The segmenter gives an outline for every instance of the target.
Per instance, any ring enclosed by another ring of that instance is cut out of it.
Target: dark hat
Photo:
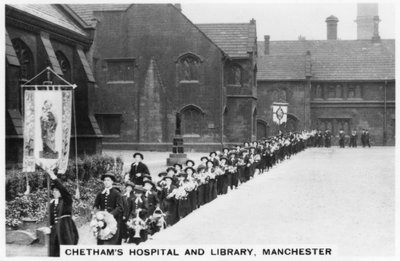
[[[212,152],[210,152],[209,156],[211,157],[212,154],[215,154],[216,157],[217,153],[214,151]]]
[[[225,147],[222,149],[222,151],[227,150],[229,151],[229,148]]]
[[[166,170],[167,174],[170,170],[172,170],[175,172],[173,173],[177,173],[177,170],[173,167],[168,167]]]
[[[154,182],[150,180],[144,180],[143,183],[146,184],[144,183],[148,183],[151,184],[154,188],[156,186]]]
[[[247,149],[255,149],[255,147],[253,146],[251,146]]]
[[[145,193],[147,191],[144,187],[140,185],[136,185],[134,188],[135,193],[136,192]]]
[[[213,165],[214,167],[214,162],[210,160],[209,159],[206,163],[206,167],[210,161]]]
[[[227,161],[229,160],[225,157],[221,157],[220,160],[220,161],[224,160]]]
[[[143,174],[143,179],[146,179],[144,178],[149,179],[151,180],[152,178],[150,174],[146,173]]]
[[[201,172],[201,171],[206,169],[207,168],[203,165],[201,165],[197,168],[197,172]]]
[[[181,164],[177,163],[173,164],[173,167],[178,166],[182,169],[183,168]]]
[[[188,164],[190,161],[194,166],[195,164],[195,162],[194,161],[189,159],[189,160],[186,161],[185,165],[189,165]]]
[[[207,156],[203,156],[203,158],[202,156],[200,160],[203,161],[203,159],[209,160],[208,159],[208,157]]]
[[[167,175],[163,177],[162,180],[169,179],[171,179],[172,182],[174,179],[172,176]]]
[[[125,187],[130,186],[133,188],[135,187],[135,184],[133,182],[129,181],[128,181],[126,182],[125,183]]]
[[[101,176],[101,180],[103,180],[107,177],[110,177],[114,182],[116,181],[116,177],[115,177],[114,173],[108,172],[106,173]]]
[[[237,152],[235,151],[231,152],[228,154],[229,157],[233,156],[231,155],[237,156]]]
[[[180,172],[177,176],[178,177],[182,177],[187,178],[188,174],[184,172]]]
[[[158,177],[163,177],[167,175],[167,172],[163,171],[164,172],[160,172],[158,175]]]
[[[186,173],[188,169],[191,169],[194,174],[196,172],[194,168],[192,167],[186,167],[184,170]]]
[[[133,154],[133,158],[135,158],[138,154],[140,156],[143,161],[144,157],[143,154],[142,154],[138,152],[137,152]]]

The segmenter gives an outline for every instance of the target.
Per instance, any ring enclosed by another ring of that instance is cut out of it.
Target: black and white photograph
[[[3,5],[4,66],[2,70],[3,88],[3,167],[5,171],[0,207],[5,224],[2,230],[1,257],[9,260],[43,258],[78,260],[118,258],[140,260],[352,260],[395,260],[399,253],[398,226],[399,188],[396,184],[396,103],[396,14],[400,6],[393,1],[294,1],[290,2],[254,1],[183,1],[179,3],[162,1],[92,1],[45,2],[7,1]]]

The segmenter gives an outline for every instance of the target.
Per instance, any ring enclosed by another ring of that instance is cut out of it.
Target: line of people
[[[220,195],[225,194],[258,175],[266,172],[278,163],[305,149],[311,133],[291,133],[285,136],[281,135],[256,142],[246,143],[230,148],[224,148],[220,151],[212,152],[207,156],[201,157],[200,162],[196,167],[194,160],[187,160],[184,165],[178,163],[159,173],[157,181],[153,181],[148,168],[143,162],[144,158],[142,154],[138,152],[133,155],[134,161],[125,179],[125,191],[121,196],[120,215],[115,217],[119,220],[119,235],[105,242],[100,240],[98,244],[121,244],[121,242],[139,244],[147,240],[149,236],[167,227],[173,225],[193,211],[214,200]],[[100,210],[115,211],[99,203],[105,201],[101,192],[96,199],[95,207]],[[109,173],[101,177],[105,180],[113,180],[113,174]],[[106,202],[110,204],[110,199]]]
[[[320,130],[314,130],[310,132],[313,134],[310,140],[310,144],[313,144],[310,146],[317,147],[331,147],[332,143],[332,136],[333,136],[329,129],[324,131],[324,132]],[[362,132],[360,139],[363,147],[371,147],[369,131],[367,129],[363,129]],[[350,135],[349,140],[349,147],[357,147],[358,138],[358,134],[356,129],[353,129]],[[340,148],[345,148],[346,140],[346,135],[343,129],[342,128],[339,132],[338,138],[338,143]]]
[[[212,152],[201,158],[201,162],[196,166],[194,161],[188,159],[184,165],[177,164],[158,174],[158,181],[153,181],[147,166],[142,162],[144,158],[142,154],[138,152],[133,155],[134,161],[124,183],[124,188],[115,185],[116,179],[114,173],[108,172],[100,176],[105,188],[96,194],[93,207],[93,218],[90,224],[97,238],[97,245],[118,245],[124,242],[138,244],[147,240],[149,236],[174,224],[198,208],[214,200],[220,195],[225,194],[258,175],[268,172],[273,166],[299,152],[303,150],[310,145],[310,138],[315,139],[315,135],[311,132],[303,132],[277,136],[255,142],[247,143],[230,148],[225,148],[220,152]],[[79,237],[78,232],[72,218],[72,197],[58,179],[53,171],[45,169],[53,181],[52,189],[54,198],[51,202],[50,209],[50,245],[50,256],[59,256],[59,245],[77,245]]]

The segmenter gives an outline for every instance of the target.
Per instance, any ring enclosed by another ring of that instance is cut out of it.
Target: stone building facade
[[[100,153],[102,149],[101,144],[101,133],[93,114],[90,98],[93,94],[95,81],[86,57],[87,52],[93,39],[93,30],[85,27],[76,20],[70,12],[61,5],[6,5],[6,89],[6,123],[6,164],[22,163],[23,133],[23,89],[19,86],[49,66],[60,76],[70,82],[78,85],[75,91],[77,117],[78,153],[85,154]],[[71,156],[75,153],[74,142],[71,142]],[[35,84],[42,84],[43,79],[39,79]],[[72,131],[72,140],[75,136],[74,130]]]
[[[304,129],[311,129],[330,130],[336,139],[341,128],[348,136],[354,128],[360,134],[363,129],[368,129],[373,143],[377,145],[395,145],[395,39],[380,39],[377,26],[373,27],[370,39],[346,40],[337,40],[337,33],[329,30],[337,30],[338,19],[332,16],[327,18],[327,40],[270,41],[269,35],[265,37],[264,42],[258,42],[258,49],[258,101],[257,105],[258,115],[258,136],[260,137],[277,133],[278,126],[272,122],[272,103],[277,102],[288,102],[288,121],[286,125],[281,127],[286,131],[292,131]]]
[[[254,139],[255,129],[247,128],[254,125],[256,83],[254,74],[256,61],[256,40],[255,21],[245,24],[231,24],[222,29],[232,34],[232,30],[241,30],[245,37],[236,45],[235,51],[225,44],[231,39],[222,37],[218,25],[195,25],[182,13],[179,5],[163,4],[133,4],[131,5],[69,5],[73,11],[89,25],[95,27],[95,37],[90,53],[96,81],[95,94],[95,114],[104,136],[104,146],[108,148],[125,148],[145,150],[170,150],[175,132],[176,114],[180,113],[182,120],[182,133],[186,149],[210,151],[210,148],[220,149],[223,143]]]

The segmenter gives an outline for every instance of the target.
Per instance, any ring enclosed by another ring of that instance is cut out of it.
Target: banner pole
[[[50,209],[50,181],[49,174],[48,176],[46,172],[47,186],[47,195],[48,197],[47,208],[48,216],[47,225],[50,229],[50,214],[51,216]],[[51,245],[50,238],[51,231],[48,235],[45,235],[48,237],[48,241],[47,239],[48,244],[47,255],[50,256],[50,243]]]

